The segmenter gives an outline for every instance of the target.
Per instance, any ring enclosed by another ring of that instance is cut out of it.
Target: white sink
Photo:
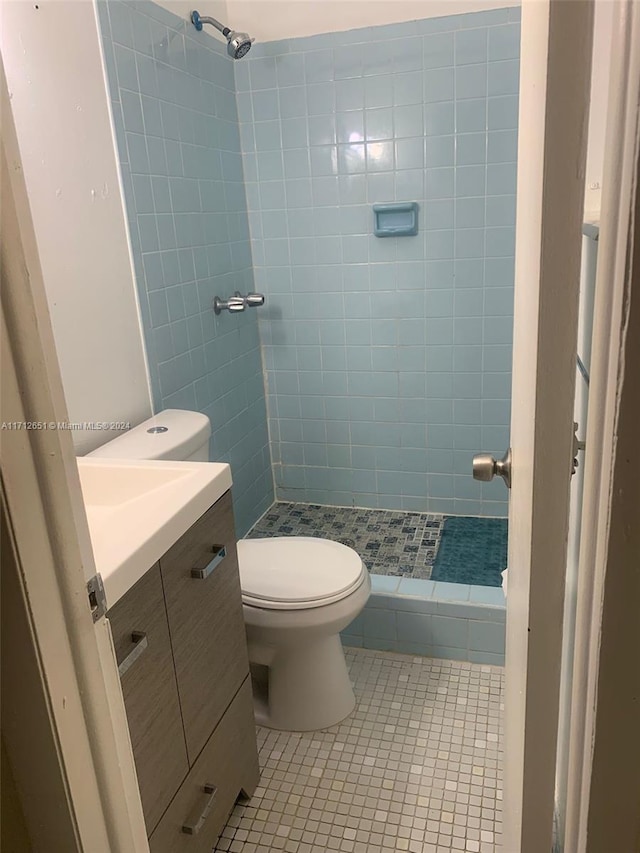
[[[124,460],[79,457],[77,461],[97,571],[102,575],[108,607],[113,606],[142,576],[189,528],[201,515],[231,487],[231,473],[228,465],[220,463]]]
[[[136,463],[136,468],[115,464],[97,466],[85,464],[82,460],[80,467],[81,484],[85,506],[108,507],[115,508],[124,503],[144,497],[154,490],[174,484],[179,480],[183,480],[191,474],[190,469],[182,467],[178,470],[162,468],[145,468]]]

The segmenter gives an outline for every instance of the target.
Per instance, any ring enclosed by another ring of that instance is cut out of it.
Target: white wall
[[[3,2],[0,42],[53,327],[68,408],[71,421],[141,421],[151,413],[151,399],[108,104],[94,4],[89,1],[49,0],[42,2]],[[79,454],[105,442],[105,433],[86,431],[72,434]]]
[[[610,71],[614,3],[609,0],[596,0],[595,9],[591,96],[586,167],[585,220],[598,220],[600,215],[601,189],[604,160],[604,149],[607,118],[608,91]]]
[[[259,41],[269,41],[283,38],[298,37],[370,26],[519,5],[519,0],[227,0],[228,17],[230,25],[234,28],[248,32]]]

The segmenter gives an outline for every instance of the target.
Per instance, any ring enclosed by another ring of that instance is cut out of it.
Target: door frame
[[[578,578],[575,652],[573,664],[566,818],[562,851],[576,853],[591,849],[588,831],[593,809],[592,786],[608,761],[619,761],[622,769],[624,748],[616,753],[612,745],[596,767],[594,760],[598,717],[614,707],[619,697],[598,691],[601,678],[616,677],[611,655],[608,660],[601,655],[606,643],[616,644],[616,637],[604,634],[605,599],[618,596],[619,618],[624,622],[624,604],[638,606],[638,587],[620,575],[633,560],[631,536],[625,541],[620,526],[630,515],[629,505],[615,501],[623,492],[627,499],[631,497],[624,469],[616,471],[616,457],[623,449],[618,440],[624,436],[623,406],[638,406],[638,388],[625,361],[625,348],[632,331],[629,325],[631,300],[636,299],[636,331],[640,280],[638,265],[640,170],[640,6],[632,0],[615,3],[613,27],[602,202],[596,282],[585,461],[585,473]],[[616,743],[626,742],[626,756],[639,755],[638,732],[618,709],[616,716]],[[609,786],[609,798],[616,813],[609,825],[610,841],[625,816],[630,827],[632,815],[622,812],[626,797],[618,798]],[[633,683],[633,671],[626,680],[619,681],[620,697],[629,701],[627,691]],[[617,657],[628,663],[629,648],[618,636]],[[627,461],[633,465],[633,442],[627,445]],[[618,548],[615,574],[610,562],[614,548]],[[617,541],[612,540],[610,532],[618,529]],[[625,624],[622,630],[633,631],[632,625]],[[636,766],[636,792],[640,783]],[[628,778],[624,790],[631,791]],[[623,785],[617,774],[613,779]]]
[[[94,623],[88,600],[85,577],[96,573],[71,435],[68,429],[2,429],[2,495],[13,556],[15,600],[21,601],[23,636],[31,636],[26,648],[14,650],[31,658],[41,714],[37,734],[52,747],[46,773],[57,781],[66,810],[58,815],[67,839],[75,835],[77,850],[144,853],[148,847],[124,705],[108,620],[103,616]],[[2,288],[2,421],[53,424],[69,422],[37,249],[4,72],[0,62],[2,226],[1,235]],[[59,850],[50,834],[57,824],[45,826],[46,802],[45,776],[37,766],[37,755],[29,754],[29,727],[18,723],[5,729],[3,718],[3,737],[34,851]],[[17,715],[24,688],[19,683],[12,711]]]

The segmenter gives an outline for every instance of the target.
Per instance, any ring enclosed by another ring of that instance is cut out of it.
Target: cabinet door
[[[188,772],[188,764],[159,565],[155,564],[108,613],[121,677],[121,681],[147,831],[151,833]]]
[[[248,673],[248,663],[231,498],[228,491],[167,553],[160,562],[189,760],[191,766]]]
[[[198,759],[150,838],[151,853],[210,853],[239,794],[252,795],[259,780],[251,685],[248,677],[202,751]]]

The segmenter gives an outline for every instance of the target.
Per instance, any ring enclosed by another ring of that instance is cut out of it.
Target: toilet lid
[[[276,609],[289,609],[319,606],[344,598],[360,585],[366,570],[359,555],[351,548],[333,541],[310,537],[276,537],[238,541],[239,569],[243,600],[255,606]]]

